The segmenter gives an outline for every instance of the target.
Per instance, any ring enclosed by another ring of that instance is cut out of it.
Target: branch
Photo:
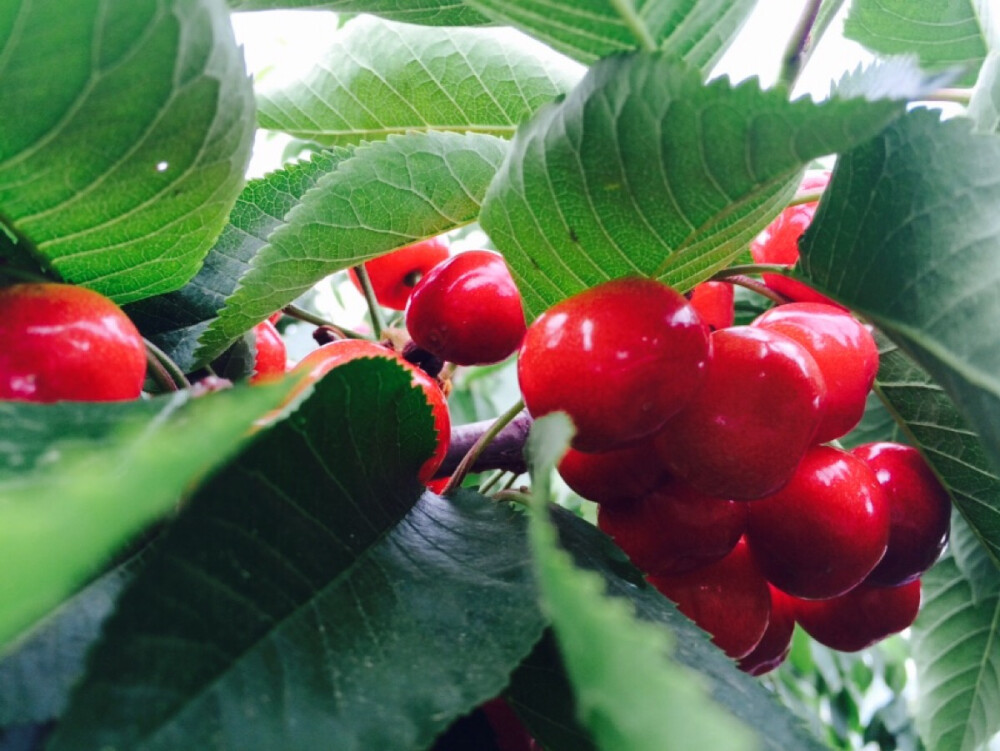
[[[470,472],[480,472],[488,470],[504,470],[519,474],[528,470],[523,454],[524,445],[533,419],[523,410],[508,424],[503,428],[479,456],[470,468]],[[435,478],[447,477],[453,474],[465,456],[481,436],[496,422],[495,418],[454,427],[451,433],[449,448],[441,465],[435,474]]]

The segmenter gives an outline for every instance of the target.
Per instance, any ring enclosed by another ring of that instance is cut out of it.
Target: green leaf
[[[213,359],[241,334],[333,272],[475,220],[487,188],[509,147],[502,139],[479,134],[428,133],[394,137],[356,150],[351,158],[338,163],[334,170],[317,181],[269,238],[269,245],[258,252],[238,287],[202,336],[194,359],[202,363]]]
[[[968,108],[968,117],[974,121],[976,130],[983,133],[1000,134],[1000,51],[989,54],[982,68]]]
[[[317,181],[352,154],[352,149],[339,149],[313,153],[308,161],[292,164],[248,183],[231,211],[229,221],[196,276],[180,290],[126,305],[125,310],[145,336],[166,352],[187,373],[207,363],[194,357],[198,339],[224,306],[225,299],[233,293],[274,230],[284,224],[286,216]]]
[[[855,97],[817,104],[807,99],[789,103],[782,91],[761,91],[755,80],[733,88],[725,79],[702,85],[699,72],[665,56],[638,54],[611,58],[597,63],[564,102],[543,109],[515,136],[510,155],[487,194],[480,222],[507,259],[531,318],[561,299],[606,280],[629,274],[654,277],[685,291],[740,255],[753,237],[788,203],[802,170],[813,158],[842,150],[867,140],[904,111],[904,99],[929,84],[917,76],[902,77],[899,63],[848,78],[841,87]],[[866,99],[866,91],[880,98],[892,87],[894,99]]]
[[[988,7],[991,0],[922,0],[916,3],[909,0],[853,0],[844,27],[844,36],[859,42],[873,51],[886,55],[917,53],[922,67],[931,70],[960,66],[963,71],[962,85],[972,85],[989,49],[997,45],[996,31],[991,28],[991,12]]]
[[[812,224],[800,242],[802,275],[811,283],[868,318],[912,356],[949,395],[971,428],[981,439],[994,469],[1000,459],[1000,335],[994,323],[1000,315],[1000,298],[995,293],[1000,276],[998,204],[1000,200],[1000,138],[971,133],[969,121],[955,119],[941,123],[936,113],[917,109],[890,126],[875,139],[842,156]],[[994,521],[992,531],[979,528],[990,545],[1000,541],[1000,531]],[[988,511],[994,519],[996,504]]]
[[[229,0],[229,5],[235,10],[241,11],[264,10],[284,8],[322,9],[344,13],[368,13],[399,22],[437,26],[470,26],[486,24],[490,21],[460,0]]]
[[[638,49],[663,50],[686,60],[704,72],[709,71],[731,42],[754,7],[756,0],[638,0],[626,2],[608,2],[604,0],[466,0],[467,4],[495,22],[515,26],[587,65],[615,53]]]
[[[54,750],[87,748],[172,749],[180,748],[297,749],[322,748],[423,749],[456,718],[500,692],[514,666],[529,652],[544,627],[535,600],[522,517],[503,505],[464,490],[446,500],[424,492],[415,475],[435,444],[431,411],[405,371],[391,361],[366,359],[335,367],[297,411],[262,435],[240,458],[201,487],[124,596],[49,747]]]
[[[996,638],[1000,612],[1000,574],[964,524],[957,520],[952,529],[952,546],[978,550],[980,567],[960,569],[953,554],[949,553],[922,578],[922,609],[913,627],[912,650],[920,676],[918,706],[915,715],[918,730],[929,751],[974,751],[1000,730],[1000,718],[996,711],[1000,678],[1000,643]],[[969,571],[980,571],[975,576],[978,581],[970,579]],[[975,599],[976,589],[987,593]]]
[[[269,86],[258,95],[258,122],[262,128],[282,131],[326,146],[380,140],[392,133],[434,130],[483,133],[500,137],[513,137],[517,124],[544,104],[571,89],[580,76],[579,68],[539,43],[509,29],[445,28],[432,34],[420,26],[392,23],[368,15],[353,19],[338,31],[327,51],[312,70],[291,80],[279,81],[280,68],[268,80]]]
[[[120,304],[179,288],[195,274],[223,226],[242,185],[253,136],[253,93],[222,0],[139,0],[109,5],[99,0],[79,0],[68,14],[61,0],[17,0],[0,7],[0,49],[4,49],[0,96],[4,110],[4,127],[0,131],[0,221],[17,231],[22,252],[31,252],[64,280],[80,283],[113,297]]]
[[[0,401],[0,422],[4,427],[0,489],[0,558],[4,563],[4,576],[0,578],[0,647],[46,613],[98,570],[119,547],[153,521],[171,512],[194,480],[199,479],[237,451],[255,420],[280,405],[296,382],[290,379],[279,384],[236,389],[194,399],[186,392],[136,403],[38,405]]]
[[[532,512],[529,530],[543,607],[549,617],[576,696],[577,714],[600,748],[627,751],[705,748],[748,749],[756,747],[752,732],[711,700],[705,683],[697,673],[679,665],[670,656],[674,646],[667,631],[636,619],[632,605],[605,595],[606,585],[599,575],[576,568],[570,555],[558,545],[556,528],[549,522],[547,504]],[[560,414],[562,425],[552,430],[549,416],[535,422],[528,448],[535,484],[553,470],[572,433],[568,418]]]

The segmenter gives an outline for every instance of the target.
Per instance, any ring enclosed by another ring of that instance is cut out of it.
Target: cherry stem
[[[501,480],[509,471],[502,469],[497,469],[493,475],[480,485],[479,490],[480,494],[485,494]]]
[[[512,426],[516,435],[510,436],[518,445],[516,456],[523,462],[523,447],[530,421],[524,409],[524,402],[520,400],[492,422],[489,427],[482,431],[464,454],[452,472],[437,470],[441,476],[452,475],[441,495],[446,495],[462,484],[466,475],[476,467],[477,462],[489,446],[508,426]],[[450,445],[442,469],[456,448],[453,441]],[[516,420],[523,412],[527,422],[518,425]],[[509,451],[510,445],[505,440],[505,446]],[[487,468],[502,468],[498,465]],[[459,441],[459,451],[463,442]],[[453,430],[452,440],[454,441],[455,435]]]
[[[964,88],[941,88],[921,98],[922,101],[934,101],[958,103],[968,105],[972,95],[972,89]]]
[[[289,304],[282,309],[282,312],[292,318],[317,326],[323,326],[331,329],[335,333],[346,339],[357,339],[366,340],[370,338],[365,335],[360,333],[332,323],[323,318],[293,304]]]
[[[383,331],[386,327],[381,308],[377,301],[369,276],[363,264],[358,264],[354,269],[366,300],[370,314],[374,337],[375,340],[380,340],[382,336]]]
[[[714,281],[724,281],[731,277],[740,276],[751,274],[773,273],[783,275],[787,275],[790,267],[784,264],[739,264],[721,270],[715,273],[710,279]]]
[[[790,90],[793,88],[814,47],[813,33],[823,0],[808,0],[786,46],[782,59],[782,65],[778,81]]]
[[[789,207],[818,202],[822,197],[823,193],[822,189],[817,190],[814,189],[810,190],[805,190],[797,192],[788,204]]]
[[[790,302],[788,298],[770,288],[764,283],[743,275],[735,275],[727,278],[725,281],[741,286],[771,300],[777,304],[780,305]]]
[[[146,347],[146,358],[149,373],[153,380],[160,388],[164,392],[175,392],[179,390],[178,384],[174,381],[170,374],[157,357]]]
[[[513,490],[507,489],[499,492],[493,496],[494,500],[501,501],[506,501],[518,504],[530,509],[533,504],[533,499],[529,494],[519,490]]]
[[[166,372],[174,384],[174,388],[169,390],[177,390],[180,388],[190,388],[191,384],[181,368],[162,350],[146,338],[143,339],[147,352],[147,362],[154,358],[157,362]],[[154,379],[156,369],[154,366]]]

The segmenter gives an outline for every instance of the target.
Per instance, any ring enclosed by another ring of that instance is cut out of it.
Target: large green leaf
[[[470,222],[478,216],[480,203],[509,146],[503,139],[480,134],[428,133],[394,137],[358,149],[306,192],[282,225],[269,236],[269,245],[258,252],[236,290],[202,336],[195,359],[202,362],[212,360],[245,331],[297,297],[327,275],[424,238],[431,237]]]
[[[897,0],[853,0],[844,27],[844,34],[876,52],[888,55],[916,52],[923,68],[936,69],[959,66],[963,69],[962,83],[969,86],[973,83],[988,51],[1000,43],[1000,37],[993,25],[1000,21],[989,7],[992,0]]]
[[[308,161],[293,164],[248,183],[231,211],[229,221],[196,276],[180,290],[130,304],[124,308],[144,335],[160,347],[187,373],[206,363],[195,358],[198,339],[225,304],[225,299],[232,294],[260,251],[267,246],[267,239],[274,230],[283,224],[287,215],[322,176],[334,170],[339,162],[353,154],[350,149],[339,149],[313,153]]]
[[[50,746],[53,750],[110,747],[136,749],[218,748],[241,749],[422,749],[453,720],[501,691],[513,667],[528,653],[544,627],[535,603],[522,517],[502,505],[465,491],[447,500],[422,492],[415,474],[435,445],[430,409],[407,373],[394,362],[368,359],[336,367],[318,384],[312,397],[201,488],[124,595]]]
[[[800,242],[802,274],[827,293],[864,314],[905,350],[943,386],[982,441],[995,468],[1000,459],[1000,333],[994,324],[1000,314],[1000,216],[995,209],[1000,202],[1000,137],[972,134],[969,122],[957,119],[941,122],[934,112],[915,110],[893,124],[873,140],[842,156],[813,223]]]
[[[179,288],[193,276],[223,226],[242,185],[253,135],[253,93],[223,0],[139,0],[110,4],[96,0],[74,2],[70,13],[61,0],[9,0],[0,6],[0,97],[4,112],[0,135],[0,220],[18,233],[21,249],[49,265],[60,278],[96,289],[123,303]]]
[[[325,145],[380,140],[393,133],[436,130],[483,133],[501,137],[512,137],[519,122],[549,101],[569,90],[581,75],[579,67],[535,41],[509,29],[446,28],[430,34],[424,27],[393,23],[370,16],[362,16],[348,22],[335,36],[328,50],[312,70],[289,81],[280,81],[280,67],[267,81],[271,85],[258,95],[258,121],[261,127],[281,131]]]
[[[730,262],[789,201],[803,167],[816,157],[843,150],[867,140],[904,111],[904,99],[927,85],[918,74],[899,63],[849,78],[841,85],[842,96],[818,105],[810,100],[788,101],[782,90],[762,91],[754,80],[734,88],[724,79],[703,86],[697,71],[663,55],[636,54],[616,57],[597,63],[564,102],[545,108],[517,134],[508,158],[487,194],[480,222],[508,260],[531,318],[561,299],[608,279],[632,273],[652,277],[686,290]]]
[[[912,649],[920,677],[918,706],[915,714],[918,729],[928,751],[974,751],[1000,730],[1000,715],[995,711],[1000,699],[1000,641],[997,637],[1000,620],[1000,573],[964,524],[956,518],[952,532],[952,550],[922,580],[922,609],[913,629]],[[958,549],[971,550],[979,565],[958,566]],[[980,597],[973,596],[977,590],[983,593]]]
[[[245,11],[278,9],[283,8],[322,9],[345,13],[369,13],[400,22],[440,26],[469,26],[485,24],[490,21],[460,0],[229,0],[229,4],[234,10]]]
[[[286,400],[292,381],[272,386],[236,389],[195,399],[186,393],[141,402],[121,404],[72,404],[41,405],[0,402],[0,423],[4,426],[0,491],[0,557],[5,574],[0,579],[0,647],[47,612],[101,567],[120,546],[151,522],[171,512],[194,480],[201,478],[238,449],[255,420]]]
[[[515,26],[588,65],[614,53],[637,49],[664,50],[683,58],[703,71],[708,71],[727,48],[756,4],[756,0],[640,0],[625,2],[608,2],[604,0],[466,0],[467,4],[494,21]]]

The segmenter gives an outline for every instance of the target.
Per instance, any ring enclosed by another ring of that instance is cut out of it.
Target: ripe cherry
[[[422,277],[436,265],[449,257],[448,245],[442,237],[434,237],[399,249],[365,262],[364,266],[370,280],[377,302],[384,307],[400,311],[404,310],[412,290]],[[358,291],[363,291],[356,273],[352,268],[349,273],[352,282]]]
[[[774,307],[758,317],[752,325],[781,333],[798,342],[812,355],[823,374],[826,390],[825,411],[813,441],[823,443],[843,436],[858,424],[864,412],[867,397],[878,370],[879,358],[877,346],[869,330],[842,308],[819,303],[793,303]]]
[[[795,625],[795,606],[796,600],[769,584],[769,590],[771,598],[771,607],[769,623],[761,640],[752,652],[739,661],[738,668],[752,675],[759,676],[777,668],[789,654]]]
[[[558,465],[559,474],[569,487],[582,497],[600,504],[615,505],[629,502],[645,495],[656,488],[668,479],[669,475],[665,467],[653,458],[653,446],[648,438],[624,447],[603,452],[588,453],[569,448]]]
[[[795,265],[799,259],[798,240],[811,223],[819,202],[811,202],[786,208],[751,244],[750,251],[754,261],[758,263]],[[763,274],[762,279],[768,287],[794,301],[823,303],[837,306],[835,302],[803,283],[777,274]],[[825,188],[830,179],[830,173],[825,171],[807,174],[800,186],[800,190],[819,190]]]
[[[406,326],[415,344],[442,359],[460,365],[484,365],[499,362],[513,353],[521,342],[526,328],[520,294],[501,255],[489,250],[474,250],[460,253],[443,261],[427,272],[414,288],[406,308]]]
[[[651,492],[629,503],[599,507],[598,526],[613,539],[639,569],[653,575],[679,574],[719,561],[733,549],[745,531],[747,522],[747,504],[706,496],[675,478],[671,478]]]
[[[99,293],[75,285],[50,283],[20,283],[0,289],[0,399],[37,402],[74,401],[114,401],[137,399],[141,394],[146,371],[146,351],[142,337],[131,321],[116,304]]]
[[[735,318],[735,310],[734,306],[735,296],[733,285],[726,282],[714,282],[710,281],[696,285],[691,292],[690,299],[691,303],[703,321],[712,331],[732,326]]]
[[[813,438],[822,416],[826,390],[818,364],[802,346],[782,334],[764,329],[742,326],[717,330],[711,334],[712,357],[704,385],[678,414],[670,419],[655,438],[661,459],[673,472],[698,489],[711,496],[744,500],[758,498],[776,492],[788,481]]]
[[[874,569],[885,553],[889,531],[889,504],[874,472],[863,461],[844,451],[826,446],[815,446],[806,453],[787,485],[780,492],[750,504],[747,540],[767,579],[784,592],[801,598],[816,599],[835,597],[858,585]]]
[[[683,407],[702,383],[708,358],[707,330],[688,300],[665,284],[643,278],[623,278],[604,283],[554,305],[528,327],[518,354],[518,379],[524,401],[531,416],[537,417],[559,410],[567,412],[577,428],[572,446],[583,451],[601,451],[619,447],[658,430],[669,417]]]
[[[767,583],[756,564],[744,540],[740,540],[736,547],[723,559],[711,565],[682,574],[670,576],[650,576],[649,580],[660,592],[677,604],[678,609],[711,635],[713,642],[732,658],[739,659],[749,654],[760,641],[769,622],[770,610],[770,595]]]
[[[256,383],[266,379],[285,374],[287,364],[287,353],[284,341],[274,325],[270,320],[266,320],[254,327],[256,353],[255,358],[254,374],[250,378],[250,383]]]
[[[884,587],[898,586],[913,581],[932,566],[944,548],[949,536],[951,504],[949,495],[920,454],[915,448],[892,442],[880,442],[858,446],[851,452],[873,469],[889,503],[891,520],[887,553],[865,582]]]
[[[306,384],[315,382],[339,365],[360,358],[384,358],[392,360],[409,372],[413,384],[420,387],[432,411],[437,440],[434,452],[419,469],[418,480],[425,484],[429,482],[444,459],[450,442],[450,417],[445,396],[437,383],[423,371],[402,359],[390,348],[378,343],[367,340],[338,340],[322,346],[308,354],[295,366],[293,373],[306,374]]]
[[[854,652],[868,647],[883,639],[912,625],[919,611],[920,599],[920,579],[901,586],[881,588],[863,584],[838,597],[817,601],[795,600],[796,619],[806,632],[817,641],[833,649],[846,652]]]

